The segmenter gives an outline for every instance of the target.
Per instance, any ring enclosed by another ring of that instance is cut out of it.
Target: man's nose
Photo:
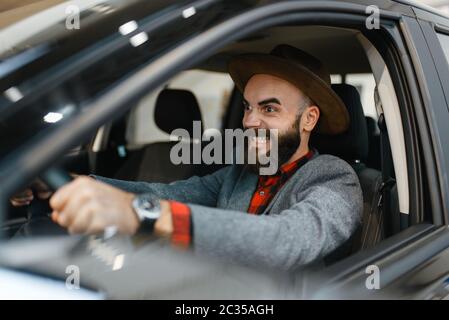
[[[261,120],[257,113],[253,110],[250,111],[245,113],[244,117],[243,118],[243,126],[246,128],[257,128],[261,127]]]

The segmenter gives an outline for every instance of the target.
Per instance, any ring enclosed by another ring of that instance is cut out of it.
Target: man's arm
[[[226,167],[210,175],[202,177],[193,177],[189,179],[168,184],[124,181],[95,176],[87,177],[83,176],[60,188],[50,199],[50,205],[53,209],[52,218],[55,222],[64,227],[71,233],[85,233],[89,234],[101,232],[108,226],[116,226],[122,234],[134,234],[139,226],[139,222],[131,204],[135,194],[144,193],[149,193],[160,199],[163,212],[168,212],[170,216],[165,215],[156,225],[156,232],[167,236],[174,232],[174,240],[183,239],[177,242],[187,245],[191,240],[186,241],[185,236],[190,237],[190,217],[183,214],[186,208],[179,201],[194,203],[207,206],[215,206],[218,194],[221,188],[224,177],[231,171],[231,167]],[[176,210],[179,206],[182,210]]]
[[[188,179],[174,182],[169,184],[159,183],[138,182],[118,180],[99,176],[91,176],[97,180],[130,193],[137,194],[150,193],[161,199],[200,204],[206,206],[215,206],[217,201],[218,194],[224,179],[229,173],[232,167],[230,166],[221,169],[209,175],[201,177],[195,176]]]
[[[293,196],[291,207],[275,215],[263,216],[250,215],[245,212],[234,211],[212,208],[208,206],[173,201],[163,204],[163,212],[155,227],[166,236],[190,237],[187,228],[179,228],[184,232],[177,232],[176,228],[177,220],[193,224],[193,245],[196,252],[224,258],[229,261],[240,262],[249,265],[262,266],[290,270],[312,262],[325,256],[347,240],[359,224],[362,211],[362,195],[357,176],[349,166],[331,170],[325,169],[338,165],[335,161],[326,166],[320,165],[320,171],[328,171],[327,174],[317,174],[302,184],[302,190]],[[122,191],[109,185],[87,178],[78,178],[73,182],[62,187],[50,200],[57,222],[74,233],[93,233],[101,231],[107,226],[116,225],[121,233],[132,234],[137,230],[139,224],[131,206],[132,193]],[[173,214],[173,206],[168,204],[175,204],[181,207],[183,215]],[[301,172],[306,176],[312,173]]]
[[[286,270],[291,270],[322,258],[344,243],[352,234],[360,223],[363,203],[361,191],[357,177],[353,171],[346,170],[335,174],[326,181],[320,180],[305,186],[305,191],[300,194],[296,204],[276,215],[255,216],[242,212],[217,209],[190,204],[191,217],[194,228],[193,241],[194,250],[199,253],[223,258],[227,260],[255,266],[263,266]]]

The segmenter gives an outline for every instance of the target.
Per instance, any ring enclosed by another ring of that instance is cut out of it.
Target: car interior
[[[354,253],[371,247],[400,231],[398,194],[396,186],[393,159],[384,117],[376,112],[376,104],[382,103],[376,97],[376,88],[371,67],[364,49],[357,38],[358,30],[313,25],[309,26],[279,26],[270,28],[239,40],[218,50],[214,55],[193,68],[182,72],[183,80],[176,82],[179,77],[175,77],[152,92],[122,117],[101,127],[90,140],[74,149],[66,156],[65,169],[80,174],[92,173],[117,179],[167,183],[197,175],[201,176],[212,173],[223,166],[218,164],[175,165],[170,162],[170,149],[177,141],[170,141],[169,136],[174,129],[182,128],[192,133],[192,121],[204,121],[203,130],[214,127],[219,130],[242,128],[242,95],[234,88],[226,70],[227,63],[233,55],[249,52],[267,53],[278,44],[285,43],[299,48],[319,58],[325,64],[332,76],[332,87],[345,103],[350,116],[350,126],[346,132],[332,136],[315,133],[310,144],[322,154],[332,154],[344,159],[353,167],[359,178],[363,193],[364,209],[362,225],[349,241],[327,257],[327,263],[331,264]],[[4,228],[11,237],[47,234],[34,223],[30,228],[30,220],[33,215],[29,208],[11,208],[11,216]],[[192,139],[184,142],[191,145],[208,143]],[[42,219],[42,215],[34,214]]]

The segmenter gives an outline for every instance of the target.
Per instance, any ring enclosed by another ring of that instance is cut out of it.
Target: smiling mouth
[[[267,152],[270,146],[270,138],[264,137],[251,137],[249,145],[250,149],[257,149],[259,154],[259,152]]]
[[[268,136],[268,138],[266,137],[252,137],[252,141],[259,143],[264,143],[270,140]]]

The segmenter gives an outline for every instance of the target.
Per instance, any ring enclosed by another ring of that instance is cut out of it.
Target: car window
[[[75,3],[67,3],[67,1],[59,1],[59,4],[54,2],[51,6],[49,4],[42,4],[43,8],[46,5],[49,7],[25,18],[5,27],[0,30],[0,59],[6,59],[12,56],[49,42],[53,42],[73,32],[94,22],[106,14],[109,14],[136,1],[137,0],[93,0]],[[1,19],[6,13],[0,14],[0,20],[4,23],[33,9],[24,7],[8,11],[8,16],[3,19]]]
[[[21,144],[64,124],[69,119],[85,111],[86,105],[133,73],[152,62],[170,48],[208,26],[217,24],[223,17],[220,5],[214,10],[207,10],[207,3],[197,7],[196,14],[188,18],[180,11],[159,30],[156,26],[152,29],[147,26],[151,21],[132,21],[139,28],[147,30],[130,37],[126,32],[122,33],[119,29],[131,21],[124,23],[113,19],[107,21],[111,29],[105,27],[104,33],[89,32],[96,25],[83,27],[78,34],[69,39],[75,43],[85,47],[88,38],[92,33],[101,40],[95,42],[85,50],[78,52],[76,57],[66,58],[67,51],[62,40],[50,50],[50,54],[45,54],[33,61],[34,68],[23,66],[28,71],[16,70],[2,78],[2,67],[11,62],[10,60],[0,60],[0,90],[2,97],[0,101],[0,137],[9,137],[1,141],[0,154],[8,154]],[[154,15],[156,5],[151,3],[145,8]],[[114,50],[103,50],[111,44],[119,47]],[[132,13],[143,15],[149,12],[139,12],[133,7]],[[148,41],[136,43],[135,39],[141,39],[146,36]],[[96,50],[100,50],[104,56],[101,60]],[[11,59],[24,58],[19,54]],[[183,0],[179,5],[188,2]],[[28,126],[21,126],[26,122]],[[31,49],[25,52],[30,53]]]

